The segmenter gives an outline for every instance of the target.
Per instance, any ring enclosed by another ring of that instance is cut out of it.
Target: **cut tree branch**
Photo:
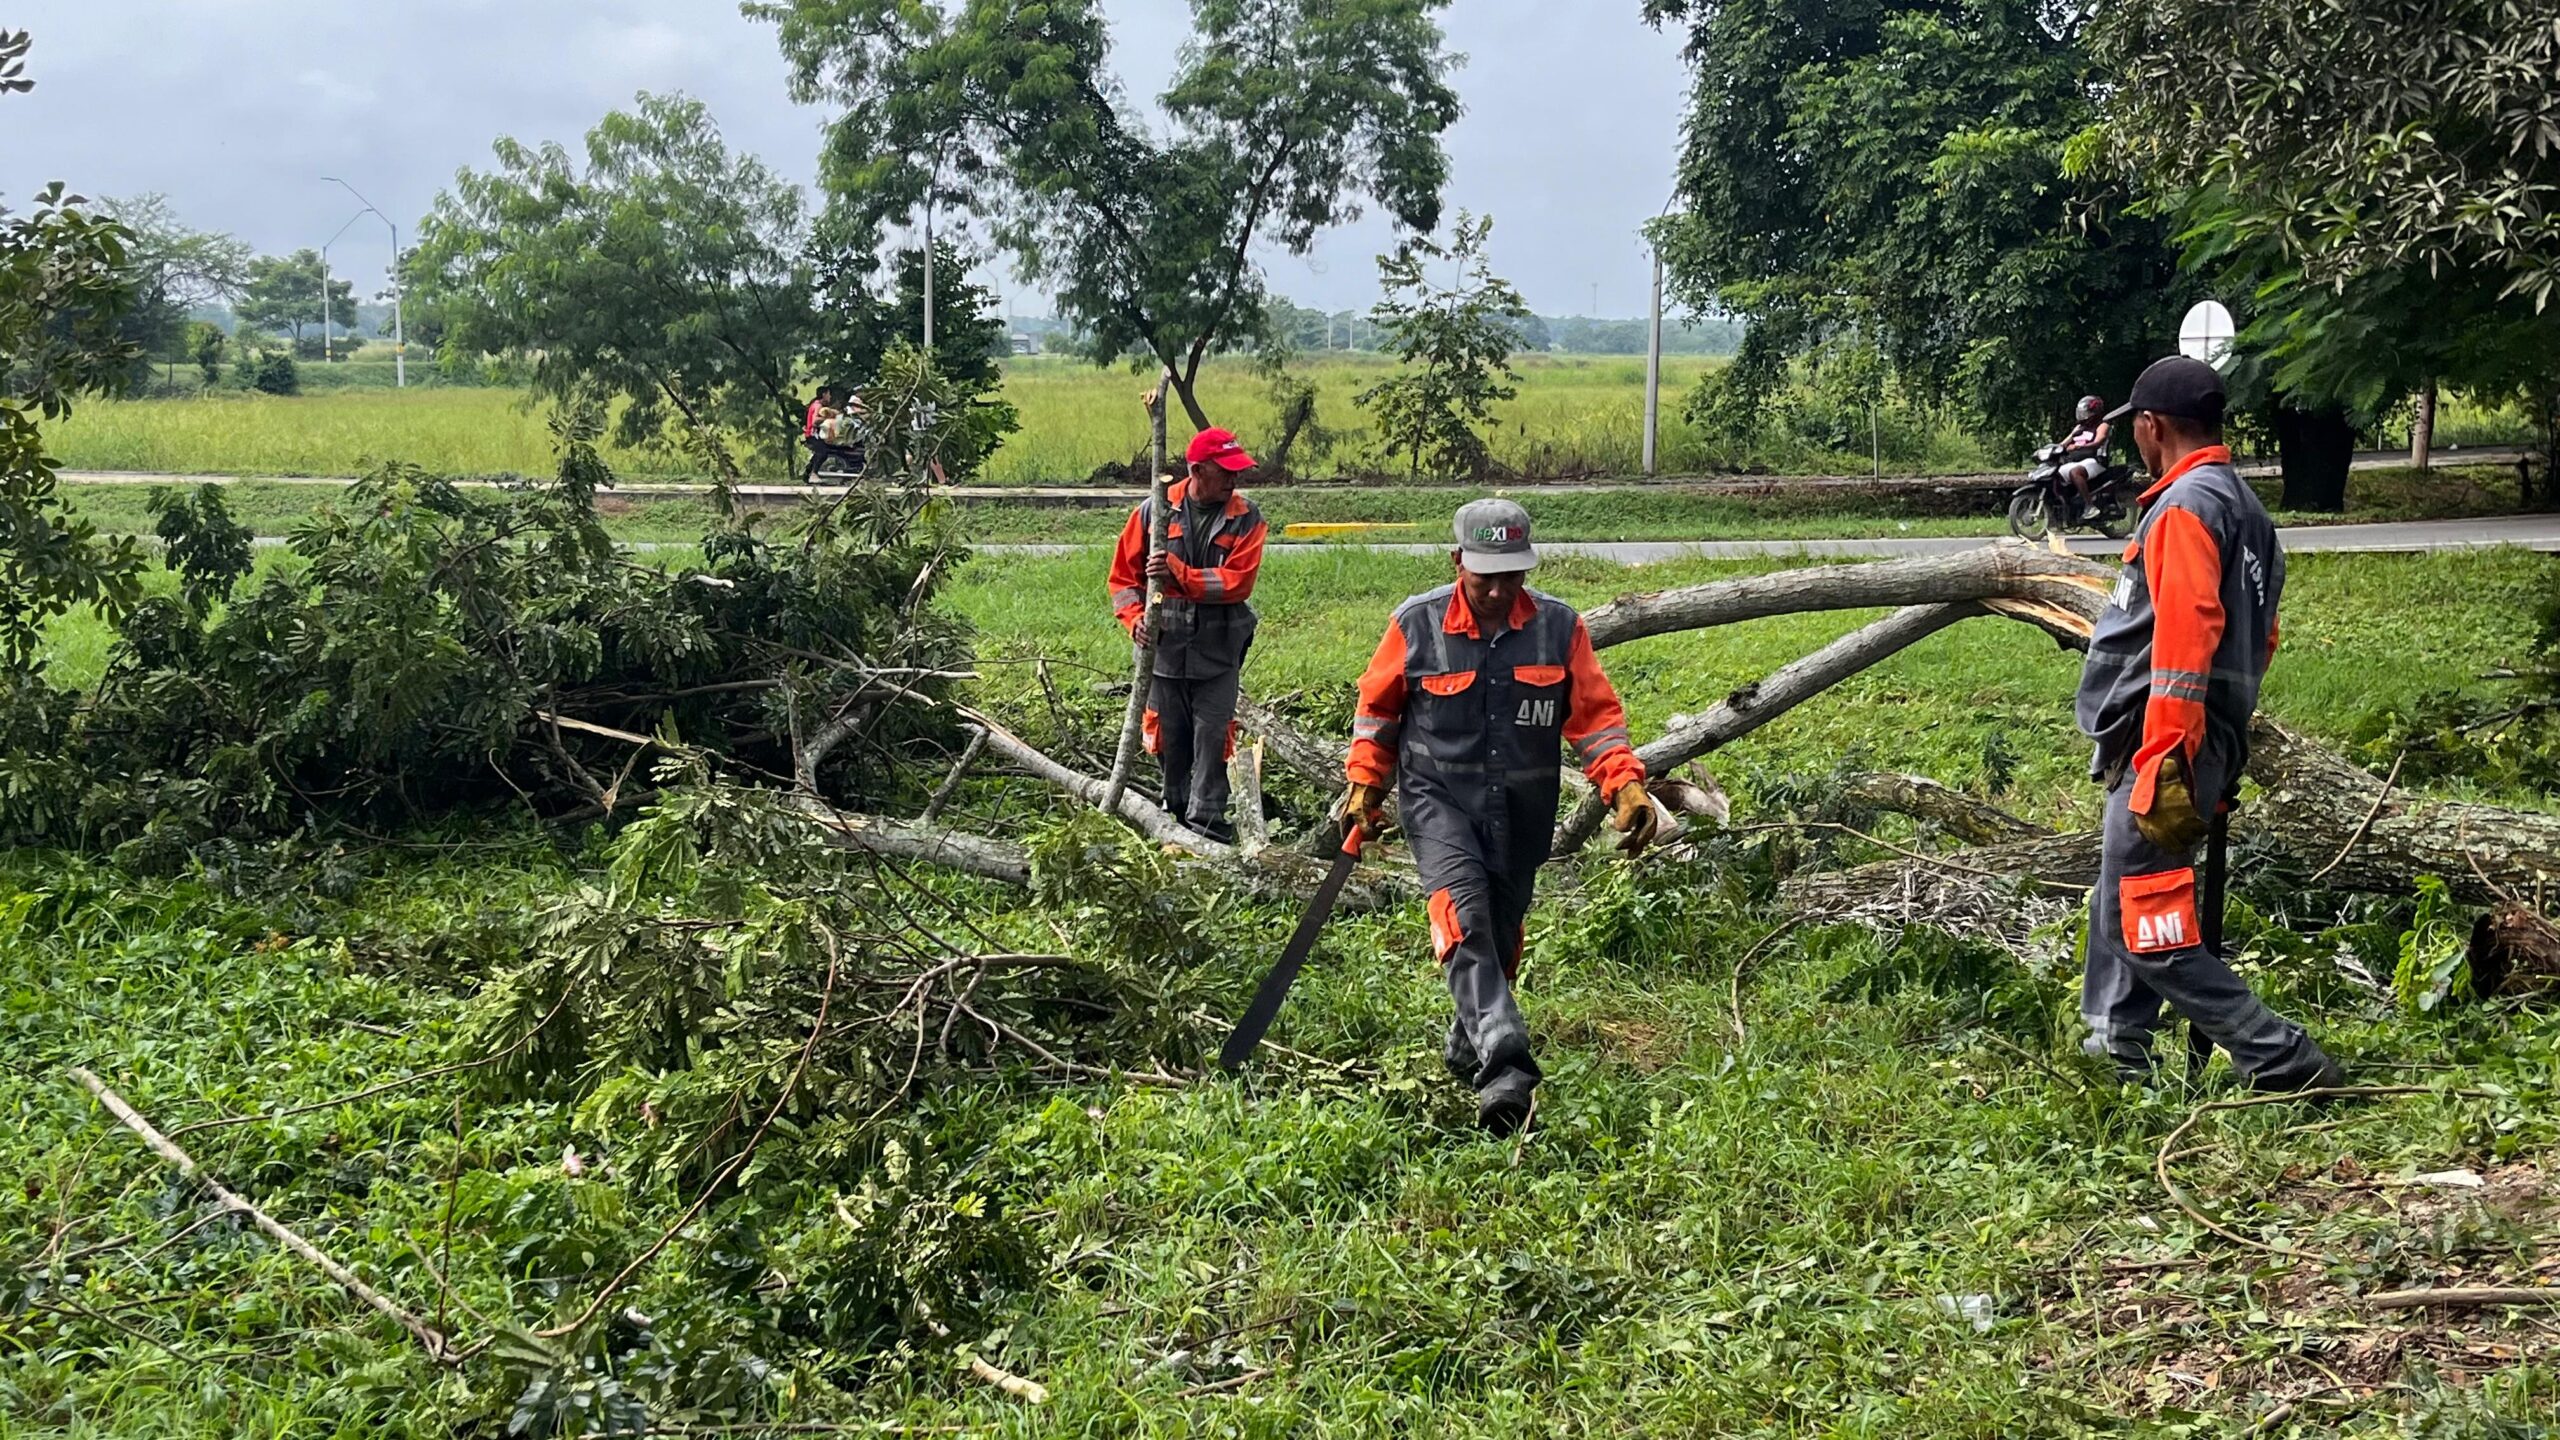
[[[114,1118],[142,1139],[148,1148],[184,1176],[197,1182],[225,1209],[245,1217],[293,1254],[316,1267],[356,1298],[397,1323],[421,1343],[431,1358],[442,1362],[456,1357],[447,1337],[249,1201],[201,1172],[196,1161],[158,1130],[94,1073],[84,1067],[74,1067],[69,1072]]]

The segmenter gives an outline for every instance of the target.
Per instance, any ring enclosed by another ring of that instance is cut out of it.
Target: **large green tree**
[[[324,318],[332,332],[351,330],[358,316],[351,281],[326,277],[327,299],[324,306],[322,295],[326,263],[318,250],[305,248],[286,256],[262,256],[251,261],[233,311],[241,323],[254,329],[291,336],[298,350],[306,327],[322,326]]]
[[[137,295],[123,322],[124,332],[145,358],[186,359],[189,322],[194,309],[235,298],[247,283],[252,252],[246,243],[226,233],[195,230],[181,221],[165,196],[155,193],[100,201],[100,208],[129,233],[128,261],[137,278]]]
[[[665,442],[735,474],[731,444],[742,435],[766,462],[783,466],[803,421],[797,369],[817,326],[806,217],[799,190],[752,156],[731,153],[705,107],[689,98],[643,94],[633,111],[608,114],[586,137],[583,164],[564,147],[498,140],[495,170],[463,170],[423,223],[408,274],[414,291],[438,322],[443,353],[459,359],[487,354],[529,356],[535,390],[558,399],[592,391],[622,397],[618,437],[626,444]]]
[[[2370,420],[2417,386],[2439,380],[2482,394],[2524,394],[2547,406],[2560,391],[2560,172],[2560,20],[2549,7],[2487,0],[2325,0],[2321,5],[2236,3],[2232,0],[2128,0],[2109,9],[2096,35],[2101,55],[2122,82],[2109,101],[2108,150],[2181,219],[2190,262],[2223,273],[2244,320],[2241,380],[2343,423]],[[2345,470],[2337,465],[2298,503],[2334,505],[2342,500]]]
[[[1967,405],[1987,431],[2016,437],[2058,422],[2082,390],[2116,393],[2171,341],[2185,289],[2161,223],[2129,210],[2124,195],[2073,183],[2062,173],[2065,144],[2096,119],[2096,92],[2075,9],[2011,0],[1647,0],[1650,20],[1687,25],[1695,78],[1678,177],[1679,212],[1657,227],[1671,282],[1687,303],[1743,317],[1751,324],[1723,398],[1746,424],[1792,358],[1852,337],[1875,344],[1910,391]]]
[[[1411,231],[1435,229],[1447,164],[1439,138],[1460,112],[1435,14],[1448,0],[1192,0],[1194,33],[1159,100],[1164,126],[1152,127],[1119,91],[1108,70],[1109,35],[1100,0],[757,0],[744,9],[776,24],[798,99],[837,106],[822,173],[841,224],[877,235],[930,204],[983,217],[1023,278],[1047,284],[1097,360],[1144,353],[1172,372],[1174,390],[1195,426],[1210,423],[1193,387],[1208,353],[1257,338],[1267,313],[1257,246],[1306,254],[1318,234],[1376,204]]]

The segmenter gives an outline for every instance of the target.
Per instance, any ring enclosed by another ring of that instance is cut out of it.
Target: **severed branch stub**
[[[68,1073],[118,1121],[141,1138],[148,1148],[186,1177],[197,1182],[225,1209],[244,1216],[293,1254],[311,1264],[372,1309],[395,1321],[421,1343],[431,1358],[444,1363],[459,1358],[447,1337],[246,1199],[202,1172],[194,1159],[163,1134],[94,1073],[84,1067],[73,1067]]]

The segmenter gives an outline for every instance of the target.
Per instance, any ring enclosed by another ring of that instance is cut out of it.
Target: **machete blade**
[[[1363,838],[1357,825],[1350,827],[1342,846],[1278,961],[1263,979],[1245,1013],[1220,1050],[1220,1065],[1230,1073],[1240,1070],[1260,1044],[1335,905],[1359,857]]]

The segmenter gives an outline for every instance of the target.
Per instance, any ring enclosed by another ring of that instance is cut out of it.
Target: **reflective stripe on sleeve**
[[[1612,725],[1570,742],[1572,750],[1578,762],[1587,764],[1593,759],[1615,748],[1630,745],[1630,733],[1624,725]]]
[[[1134,588],[1123,588],[1112,591],[1111,600],[1115,611],[1144,604],[1144,591]]]
[[[2154,668],[2151,673],[2151,688],[2153,693],[2178,699],[2204,700],[2207,696],[2207,676],[2199,672],[2165,668]]]

